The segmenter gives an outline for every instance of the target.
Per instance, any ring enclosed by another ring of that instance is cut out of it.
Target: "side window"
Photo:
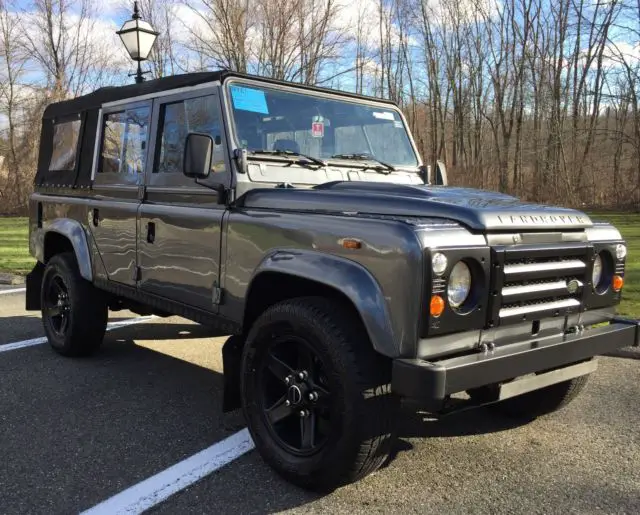
[[[150,111],[148,107],[141,107],[120,112],[107,114],[104,119],[102,150],[99,173],[117,173],[132,176],[136,176],[144,173],[146,154],[146,146]]]
[[[222,129],[218,104],[215,96],[210,95],[167,104],[161,106],[161,123],[157,164],[153,173],[171,173],[182,174],[182,166],[184,147],[187,135],[191,132],[209,134],[214,142],[214,148],[212,168],[212,172],[220,172],[225,170],[224,155],[221,134]]]
[[[118,173],[120,169],[125,132],[126,128],[125,113],[113,113],[105,116],[103,132],[103,139],[101,159],[101,165],[98,172],[105,173]]]
[[[49,171],[70,171],[75,169],[77,149],[81,123],[80,119],[55,124],[53,130],[53,145],[51,158],[49,167]]]

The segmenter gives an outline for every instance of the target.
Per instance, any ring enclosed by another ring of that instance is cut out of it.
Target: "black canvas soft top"
[[[105,103],[117,101],[179,88],[193,86],[208,82],[221,81],[230,76],[259,80],[267,83],[283,85],[292,85],[314,91],[321,91],[337,93],[341,95],[356,98],[368,98],[379,102],[392,103],[388,100],[363,96],[326,88],[321,88],[290,83],[282,81],[225,70],[190,73],[150,80],[137,84],[100,88],[91,93],[69,100],[51,104],[45,110],[43,119],[52,119],[74,115],[86,110],[98,109]]]
[[[311,91],[328,92],[358,99],[368,99],[391,104],[391,101],[322,88],[297,84],[225,70],[191,73],[155,79],[136,84],[114,87],[104,87],[74,99],[51,104],[45,110],[43,115],[37,173],[34,182],[36,186],[51,186],[61,188],[90,187],[96,136],[99,123],[99,112],[104,104],[148,95],[152,96],[162,92],[211,82],[222,81],[229,77],[245,78],[276,85],[291,85]],[[73,120],[80,120],[81,124],[76,151],[77,158],[73,170],[50,170],[53,143],[54,127],[58,124],[63,124]]]
[[[98,109],[105,103],[161,92],[162,91],[197,85],[202,83],[220,80],[225,71],[203,72],[178,75],[150,80],[137,84],[100,88],[91,93],[69,100],[51,104],[46,109],[42,119],[54,119],[60,117],[64,117],[93,109]]]

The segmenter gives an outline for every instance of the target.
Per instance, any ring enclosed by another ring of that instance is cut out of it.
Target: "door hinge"
[[[136,266],[134,267],[133,276],[133,281],[135,282],[139,282],[141,279],[141,270],[140,266]]]
[[[137,196],[139,201],[143,202],[146,201],[146,186],[142,185],[139,185],[138,188],[138,194]]]
[[[222,303],[223,290],[216,284],[214,284],[212,292],[212,302],[214,305],[218,305]]]

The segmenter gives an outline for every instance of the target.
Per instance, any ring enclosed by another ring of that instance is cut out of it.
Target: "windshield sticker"
[[[322,116],[314,116],[312,120],[311,131],[311,136],[315,138],[324,138],[324,120]]]
[[[394,114],[391,112],[373,112],[374,119],[375,118],[380,119],[393,121],[394,119]]]
[[[260,90],[245,87],[235,86],[231,86],[230,89],[234,108],[241,110],[265,114],[269,114],[265,93]]]
[[[394,126],[397,128],[403,128],[403,124],[402,121],[394,121]]]

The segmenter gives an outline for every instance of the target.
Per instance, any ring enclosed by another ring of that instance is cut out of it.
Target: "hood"
[[[335,213],[406,216],[411,217],[432,217],[453,220],[475,230],[577,229],[591,227],[592,223],[589,217],[580,211],[544,205],[524,203],[514,197],[494,192],[464,188],[349,181],[342,181],[324,184],[310,189],[284,188],[250,190],[238,200],[238,205],[249,208]]]

